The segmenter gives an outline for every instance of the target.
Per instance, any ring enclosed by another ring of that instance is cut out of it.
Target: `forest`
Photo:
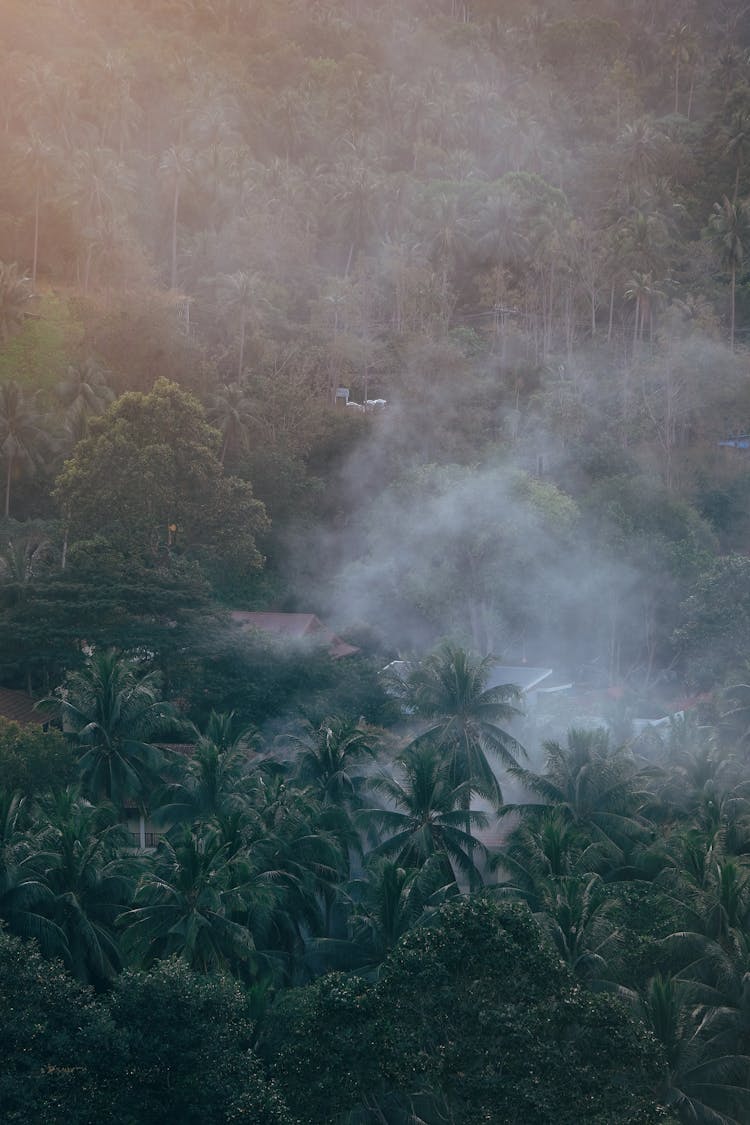
[[[750,1121],[750,10],[733,0],[0,0],[0,1043],[0,1119],[10,1125],[481,1125],[748,1125]]]

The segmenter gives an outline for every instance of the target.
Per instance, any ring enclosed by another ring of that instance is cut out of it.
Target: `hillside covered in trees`
[[[461,1123],[738,1125],[750,1121],[750,687],[750,13],[733,0],[0,0],[0,699],[37,703],[31,723],[0,722],[0,982],[0,1028],[11,1062],[0,1083],[4,1120],[23,1122]],[[563,690],[539,697],[496,679],[500,667],[549,673]],[[212,1079],[196,1086],[197,1059]]]

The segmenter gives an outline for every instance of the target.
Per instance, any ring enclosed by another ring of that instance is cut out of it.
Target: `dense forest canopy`
[[[0,0],[0,713],[25,722],[0,722],[0,966],[10,1066],[0,1085],[9,1121],[332,1123],[478,1122],[735,1125],[750,1120],[748,1010],[750,900],[748,772],[750,612],[750,13],[730,0]],[[139,1032],[139,1008],[161,1012],[156,1055]],[[213,1080],[198,1090],[194,1070],[204,1039]]]
[[[392,651],[411,650],[451,632],[478,649],[600,667],[605,678],[649,685],[659,668],[705,666],[705,654],[675,643],[683,603],[703,580],[712,554],[745,548],[747,471],[742,450],[726,445],[750,428],[743,356],[748,314],[745,279],[748,76],[743,44],[748,17],[732,4],[295,3],[20,4],[5,0],[1,35],[3,99],[0,194],[2,428],[6,517],[47,522],[55,550],[84,534],[84,516],[66,508],[59,470],[116,394],[149,391],[163,377],[196,396],[219,435],[213,447],[225,476],[249,482],[271,522],[255,518],[246,574],[228,559],[245,533],[237,483],[227,485],[226,565],[201,557],[216,595],[227,603],[321,611],[340,628],[376,628]],[[348,388],[350,406],[331,410],[338,387]],[[444,560],[435,560],[438,524],[446,538]],[[253,565],[257,548],[268,560],[262,577]],[[366,400],[387,404],[361,413]]]

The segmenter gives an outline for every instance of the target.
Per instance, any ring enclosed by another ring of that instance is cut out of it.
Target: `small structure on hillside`
[[[326,647],[329,655],[335,660],[361,651],[355,646],[350,645],[325,626],[315,614],[273,612],[231,611],[230,619],[245,632],[254,630],[280,638],[298,641],[310,641]]]
[[[0,688],[0,718],[23,725],[34,725],[41,726],[44,730],[48,729],[50,722],[49,715],[42,711],[36,709],[33,699],[24,691],[5,688]]]
[[[541,696],[567,692],[573,688],[572,682],[558,682],[552,679],[554,669],[524,665],[505,665],[499,663],[493,666],[487,682],[488,688],[510,684],[516,686],[530,706],[536,706]]]

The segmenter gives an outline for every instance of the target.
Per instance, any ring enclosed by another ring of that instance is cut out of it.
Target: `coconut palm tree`
[[[486,797],[489,793],[476,782],[455,783],[451,763],[434,744],[422,742],[408,748],[397,761],[398,773],[394,776],[382,775],[371,780],[370,788],[383,799],[385,807],[363,809],[357,818],[361,824],[378,832],[380,839],[372,854],[376,856],[394,857],[400,866],[421,868],[432,856],[442,856],[447,880],[461,876],[472,888],[481,885],[482,879],[475,860],[485,855],[485,848],[471,832],[471,828],[485,828],[489,822],[487,816],[468,807],[471,794],[477,792]]]
[[[113,650],[92,653],[80,671],[69,674],[57,697],[43,701],[59,710],[64,729],[70,731],[80,749],[79,766],[84,791],[96,800],[108,799],[121,809],[128,799],[144,800],[164,761],[163,754],[151,739],[175,725],[174,710],[160,698],[158,672],[144,672],[137,660],[123,656]]]
[[[651,838],[651,828],[638,813],[646,798],[636,761],[623,747],[611,747],[608,732],[601,729],[588,730],[570,729],[565,746],[553,739],[543,743],[547,755],[545,774],[537,774],[517,767],[512,772],[532,794],[542,799],[542,804],[530,802],[506,806],[506,811],[518,811],[522,816],[535,818],[546,809],[554,808],[561,817],[608,851],[622,854],[632,841],[645,841]]]
[[[234,971],[255,961],[254,941],[248,927],[232,919],[234,914],[246,918],[248,911],[247,872],[237,856],[229,857],[227,846],[214,828],[203,828],[197,833],[184,829],[161,841],[151,870],[144,873],[137,888],[133,907],[120,916],[124,947],[147,967],[163,957],[179,956],[193,969],[201,972],[220,970]]]
[[[695,1003],[695,995],[691,985],[670,976],[657,975],[651,980],[641,996],[632,998],[637,1012],[662,1046],[665,1058],[663,1079],[656,1093],[660,1103],[666,1106],[683,1124],[738,1125],[750,1115],[750,1058],[735,1051],[727,1052],[723,1044],[714,1037],[704,1012]]]
[[[52,895],[48,908],[52,919],[66,937],[65,958],[74,975],[83,982],[101,985],[114,979],[123,966],[115,928],[116,917],[130,904],[135,885],[135,858],[121,855],[121,850],[129,840],[128,834],[118,821],[116,810],[110,806],[95,807],[80,797],[75,790],[67,790],[44,801],[41,820],[45,837],[44,855],[45,881]]]
[[[222,754],[228,751],[241,751],[246,752],[257,747],[259,736],[258,732],[252,724],[242,722],[235,711],[225,712],[218,712],[212,709],[210,713],[204,729],[199,738],[199,744],[204,741],[213,745]]]
[[[42,425],[42,416],[37,407],[37,394],[29,395],[13,380],[0,385],[0,452],[6,464],[4,514],[7,519],[10,514],[11,486],[15,471],[19,464],[24,464],[33,470],[41,461],[42,452],[49,446],[49,438]]]
[[[21,937],[37,939],[43,953],[48,956],[64,956],[67,950],[64,933],[49,915],[53,896],[45,879],[40,857],[44,844],[42,834],[31,814],[27,800],[18,793],[12,794],[0,789],[0,918],[13,933]]]
[[[394,683],[394,687],[419,726],[414,742],[429,741],[439,746],[449,765],[454,785],[477,783],[501,801],[502,795],[488,756],[493,755],[507,768],[516,768],[519,757],[525,755],[523,747],[503,726],[521,714],[516,704],[521,693],[513,685],[487,686],[494,662],[494,657],[480,658],[450,643],[445,643],[413,669],[402,683]]]
[[[362,763],[375,758],[376,751],[369,734],[360,726],[340,717],[330,717],[316,727],[307,722],[303,734],[288,737],[289,748],[294,754],[296,779],[303,786],[309,786],[316,798],[324,804],[357,804],[366,779],[356,771]]]
[[[615,956],[621,944],[620,934],[611,917],[616,901],[606,896],[603,881],[596,875],[585,876],[564,876],[549,882],[545,889],[544,901],[535,916],[563,961],[581,978],[587,980],[600,979],[607,976],[610,959]]]
[[[34,194],[34,225],[31,282],[32,292],[36,285],[39,245],[40,211],[43,198],[59,174],[57,151],[39,135],[32,132],[20,148],[19,163],[27,182],[31,182]]]
[[[363,876],[350,884],[348,889],[354,903],[351,920],[352,942],[366,963],[379,963],[398,942],[402,936],[420,922],[427,920],[435,909],[450,897],[459,893],[455,882],[445,882],[445,868],[440,856],[432,856],[419,868],[406,868],[392,860],[375,858],[369,863]]]
[[[736,207],[739,193],[740,178],[750,153],[750,111],[742,107],[733,114],[725,133],[724,154],[732,158],[735,165],[735,176],[732,203]]]
[[[238,356],[237,379],[241,381],[244,368],[244,356],[248,323],[257,321],[262,300],[260,289],[260,277],[258,273],[239,270],[232,274],[221,274],[215,280],[216,289],[221,309],[237,320],[238,329]]]
[[[724,194],[721,203],[714,203],[708,226],[709,235],[720,262],[721,268],[730,275],[730,342],[733,351],[735,346],[736,286],[737,273],[744,263],[745,246],[748,236],[748,213],[745,204],[732,202]]]
[[[171,191],[172,201],[171,228],[170,289],[175,290],[177,282],[177,237],[180,199],[182,190],[193,169],[194,157],[192,151],[184,146],[171,145],[162,155],[159,166],[159,170]]]
[[[322,807],[309,790],[301,791],[288,784],[284,773],[259,771],[254,780],[253,815],[246,819],[243,831],[244,846],[251,857],[258,886],[272,886],[275,895],[265,918],[254,915],[252,922],[257,949],[265,951],[288,983],[307,971],[309,942],[314,938],[330,933],[332,916],[340,902],[340,889],[348,877],[350,856],[359,850],[359,840],[345,811],[333,805]]]
[[[525,817],[512,831],[503,847],[490,857],[489,867],[502,873],[502,892],[523,898],[535,910],[541,910],[550,882],[575,874],[579,876],[598,870],[604,850],[590,842],[578,826],[565,817],[557,808],[544,809],[537,817]]]
[[[56,389],[57,395],[65,409],[67,420],[72,432],[81,437],[87,436],[88,428],[88,417],[102,414],[115,397],[113,392],[106,382],[106,373],[95,360],[89,358],[79,363],[69,366],[66,375]]]
[[[16,263],[6,263],[0,261],[0,344],[5,344],[20,328],[24,320],[31,295],[30,280],[24,275],[20,274]]]
[[[247,452],[250,425],[258,423],[258,419],[254,413],[254,404],[248,393],[247,385],[240,382],[222,385],[218,391],[209,396],[207,406],[207,419],[222,433],[222,442],[219,460],[223,466],[227,453]],[[244,356],[244,339],[241,339],[240,351]]]
[[[155,823],[169,825],[182,823],[191,824],[222,819],[247,809],[249,798],[243,786],[252,768],[243,750],[227,750],[222,752],[216,744],[204,738],[199,741],[194,754],[187,763],[180,762],[178,779],[166,785],[154,799],[153,816]]]

